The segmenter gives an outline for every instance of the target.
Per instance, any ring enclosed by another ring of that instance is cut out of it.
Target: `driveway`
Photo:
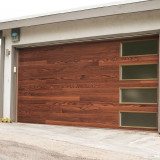
[[[82,159],[91,160],[95,159],[100,160],[147,160],[160,160],[160,138],[156,132],[131,131],[123,130],[104,129],[90,128],[76,127],[60,126],[50,125],[28,124],[18,123],[4,124],[0,123],[0,159],[5,160],[31,160],[39,160],[43,159],[50,160],[80,160]]]

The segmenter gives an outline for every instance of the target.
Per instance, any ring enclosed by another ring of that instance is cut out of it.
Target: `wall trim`
[[[159,33],[159,74],[158,87],[158,132],[160,135],[160,31]]]
[[[5,53],[5,38],[3,37],[1,37],[1,44],[0,59],[0,118],[3,117],[3,106],[4,108],[3,103],[4,89],[4,65],[5,55],[4,57]]]
[[[17,66],[18,60],[18,50],[14,47],[12,47],[11,56],[11,86],[10,99],[11,97],[10,106],[10,118],[12,122],[17,122],[17,100],[18,100],[17,96],[18,92],[17,93],[18,86],[17,88],[18,84],[17,82],[18,72],[18,64]],[[14,67],[16,67],[16,72],[14,72]]]

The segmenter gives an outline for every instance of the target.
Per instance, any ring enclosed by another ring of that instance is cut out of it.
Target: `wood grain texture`
[[[119,128],[119,111],[137,111],[158,112],[158,105],[123,104],[119,104],[119,88],[128,87],[158,87],[158,80],[128,80],[123,81],[119,79],[119,66],[126,64],[139,64],[158,63],[158,55],[131,57],[120,57],[121,42],[127,40],[116,40],[114,41],[109,41],[84,43],[80,43],[60,45],[29,48],[19,49],[18,85],[18,121],[21,122],[33,123],[52,124],[64,125],[97,127],[112,128]],[[159,39],[156,35],[155,37],[147,37],[135,39],[135,40],[146,39]],[[132,38],[126,41],[134,40]]]

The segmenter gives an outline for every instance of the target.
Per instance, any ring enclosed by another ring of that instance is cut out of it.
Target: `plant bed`
[[[0,118],[0,123],[11,123],[11,120],[8,118]]]

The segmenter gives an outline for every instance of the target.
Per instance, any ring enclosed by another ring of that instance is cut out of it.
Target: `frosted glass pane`
[[[127,42],[123,42],[122,45],[122,56],[126,56],[141,55],[154,54],[158,54],[158,40],[147,40],[145,41],[141,41]]]
[[[122,66],[122,79],[156,79],[157,77],[157,64],[148,64],[146,65],[134,65]]]
[[[149,88],[145,89],[121,89],[121,102],[130,103],[157,103],[157,88],[152,88],[148,89]]]
[[[121,112],[121,126],[125,126],[138,127],[148,127],[157,128],[157,114],[155,113],[144,113],[128,112]]]

